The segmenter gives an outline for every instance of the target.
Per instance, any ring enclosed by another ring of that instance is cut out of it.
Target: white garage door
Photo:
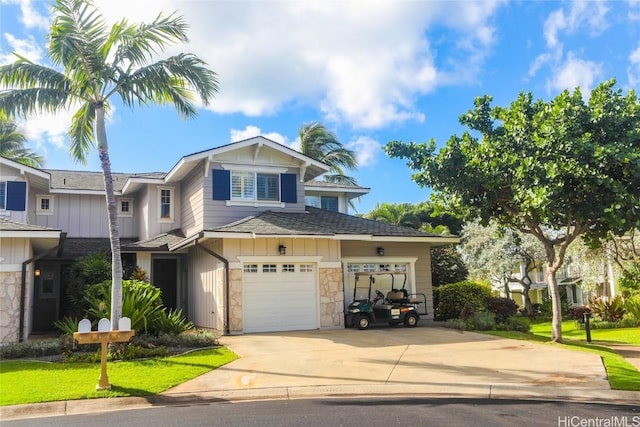
[[[320,326],[318,312],[319,308],[315,264],[298,263],[294,264],[245,264],[243,268],[243,308],[244,332],[260,332],[316,329]]]

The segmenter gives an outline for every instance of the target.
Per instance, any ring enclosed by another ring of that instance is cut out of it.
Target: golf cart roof
[[[355,272],[356,276],[360,277],[362,276],[369,277],[367,276],[388,275],[407,275],[407,271],[379,271],[375,272]]]

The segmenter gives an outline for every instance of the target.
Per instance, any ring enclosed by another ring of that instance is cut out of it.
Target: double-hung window
[[[164,222],[173,222],[174,216],[174,191],[172,187],[158,187],[158,202],[159,221]]]
[[[256,172],[231,171],[231,200],[248,201],[280,201],[280,175],[268,173]]]

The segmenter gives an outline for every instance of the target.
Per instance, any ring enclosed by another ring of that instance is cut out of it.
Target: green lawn
[[[100,363],[55,363],[32,361],[8,360],[0,362],[0,405],[7,405],[93,398],[154,395],[237,359],[237,355],[222,346],[221,348],[201,350],[179,356],[135,361],[108,362],[108,373],[111,390],[99,391],[94,390],[100,375]]]
[[[591,329],[591,334],[592,342],[599,342],[617,344],[630,344],[640,346],[640,328],[634,328],[595,329]],[[585,330],[579,328],[574,320],[562,321],[562,334],[564,339],[579,340],[586,341],[586,334]],[[542,323],[531,323],[531,333],[550,338],[552,335],[550,322]]]
[[[551,322],[536,322],[531,324],[531,334],[526,333],[505,331],[488,331],[489,334],[506,338],[534,341],[544,344],[564,347],[568,349],[595,353],[601,356],[606,370],[610,385],[614,389],[640,391],[640,372],[615,351],[607,347],[606,344],[625,344],[640,345],[640,328],[600,329],[591,330],[592,344],[586,343],[586,332],[578,328],[575,321],[564,321],[562,325],[563,343],[557,344],[550,341],[551,335]]]

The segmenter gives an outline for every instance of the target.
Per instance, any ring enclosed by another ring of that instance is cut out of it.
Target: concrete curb
[[[606,390],[587,390],[582,389],[501,385],[459,384],[454,386],[444,385],[432,385],[426,386],[394,384],[386,385],[300,386],[234,390],[218,390],[196,393],[181,393],[163,394],[146,397],[134,397],[91,399],[8,406],[0,407],[0,420],[4,421],[22,419],[149,408],[160,406],[265,400],[283,400],[333,398],[381,397],[442,398],[545,400],[590,403],[630,405],[637,405],[640,400],[640,392],[634,391]]]

